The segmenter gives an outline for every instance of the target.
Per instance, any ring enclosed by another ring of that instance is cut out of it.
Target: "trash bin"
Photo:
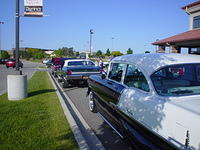
[[[8,75],[7,78],[7,85],[8,99],[11,100],[19,100],[23,99],[27,97],[27,75]]]

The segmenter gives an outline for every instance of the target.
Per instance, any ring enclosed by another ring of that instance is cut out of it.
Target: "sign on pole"
[[[37,17],[42,17],[43,15],[43,0],[24,0],[24,5],[25,9],[24,12],[24,16]]]

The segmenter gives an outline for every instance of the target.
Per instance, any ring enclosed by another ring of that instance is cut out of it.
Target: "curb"
[[[55,84],[50,74],[48,73],[50,79],[52,83],[60,102],[63,109],[65,115],[68,121],[73,132],[75,138],[77,142],[80,149],[81,150],[89,150],[89,147],[84,137],[83,137],[81,132],[77,124],[76,123],[76,122],[72,116],[69,110],[64,101],[64,100]]]
[[[83,149],[86,150],[86,149],[88,150],[92,149],[99,150],[105,150],[104,146],[103,145],[93,131],[84,119],[80,112],[78,110],[73,103],[66,93],[64,91],[61,86],[57,82],[54,77],[54,82],[52,78],[53,78],[50,74],[49,72],[48,74],[49,76],[53,84],[53,85],[58,86],[55,88],[57,93],[59,93],[59,96],[58,94],[59,100],[61,97],[61,105],[64,105],[63,109],[64,113],[66,109],[70,114],[71,118],[69,119],[72,119],[72,123],[74,123],[76,127],[74,131],[73,128],[73,126],[71,126],[73,132],[76,139],[76,133],[78,133],[78,137],[81,137],[82,139],[78,141],[77,139],[77,143],[78,143],[80,149],[83,150]],[[72,113],[70,112],[68,107],[65,102],[62,96],[62,95],[68,100],[67,101],[71,107],[74,112],[76,116],[80,121],[80,122],[83,127],[85,131],[81,131],[80,127],[77,124],[77,123],[73,117]],[[86,132],[87,136],[87,138],[84,137],[82,133],[82,132]],[[64,114],[66,115],[66,118],[68,118],[68,114]],[[67,120],[69,121],[69,124],[71,124],[71,120]],[[88,143],[87,140],[91,141],[93,142]],[[62,94],[61,96],[61,93],[59,92],[62,92]],[[58,89],[59,87],[59,91]]]

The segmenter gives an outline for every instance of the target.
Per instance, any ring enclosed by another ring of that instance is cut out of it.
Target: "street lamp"
[[[112,51],[114,51],[114,37],[110,38],[112,39]]]
[[[90,29],[90,55],[92,55],[91,50],[92,52],[92,34],[94,34],[93,29]]]
[[[1,57],[2,59],[2,55],[1,44],[1,24],[4,24],[4,22],[0,21],[0,51]]]
[[[20,16],[19,12],[20,8],[20,1],[18,0],[16,0],[16,41],[15,45],[16,43],[15,52],[16,66],[16,71],[20,71],[19,73],[21,74],[23,73],[19,70],[19,22]]]

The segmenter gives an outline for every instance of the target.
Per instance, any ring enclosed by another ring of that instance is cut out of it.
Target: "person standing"
[[[99,65],[103,70],[103,62],[101,58],[99,61]]]

